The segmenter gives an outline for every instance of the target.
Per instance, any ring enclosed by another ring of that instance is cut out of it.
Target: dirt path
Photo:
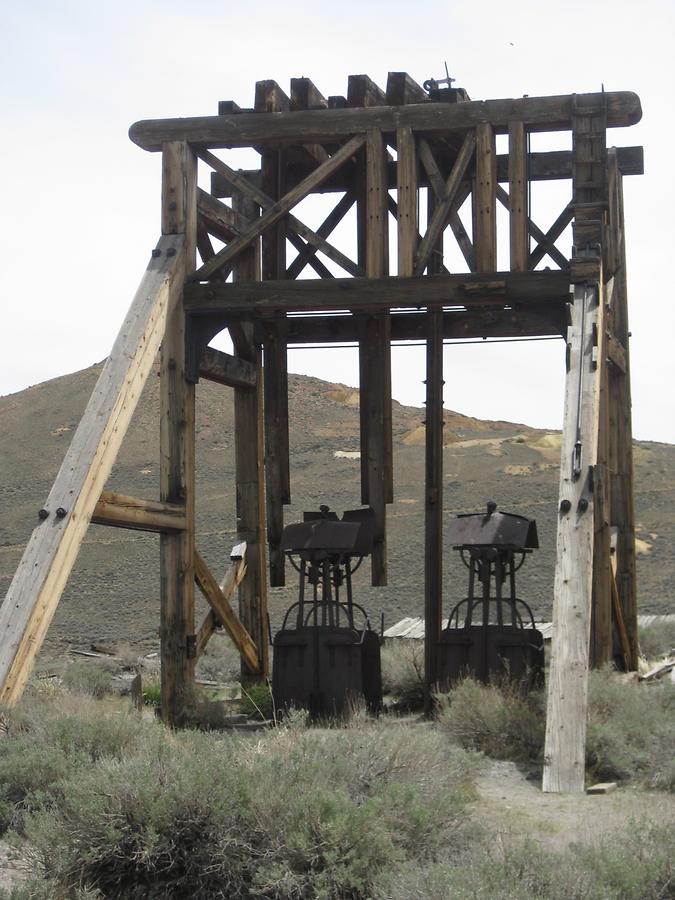
[[[480,796],[475,808],[477,817],[491,829],[496,837],[508,843],[510,839],[530,838],[547,850],[562,851],[574,843],[592,844],[599,842],[625,826],[632,818],[637,829],[650,823],[659,824],[675,823],[675,797],[664,793],[639,791],[624,786],[606,795],[560,795],[542,793],[539,781],[529,780],[512,762],[492,762],[477,783]]]
[[[9,891],[18,886],[27,879],[30,873],[29,865],[26,859],[16,850],[4,841],[0,841],[0,888]]]

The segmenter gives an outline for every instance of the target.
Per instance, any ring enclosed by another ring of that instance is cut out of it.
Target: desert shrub
[[[142,681],[142,692],[143,702],[145,705],[157,708],[161,708],[161,684],[159,678],[155,678]]]
[[[471,679],[464,679],[450,692],[438,697],[440,725],[459,746],[480,751],[489,757],[525,763],[542,762],[545,727],[545,699],[542,691],[533,691],[525,694],[519,687],[508,683],[486,685]]]
[[[649,659],[658,659],[672,652],[675,648],[675,621],[670,621],[663,624],[654,625],[647,627],[639,628],[639,646],[641,655]]]
[[[543,849],[541,845],[523,841],[510,845],[483,839],[452,861],[410,866],[398,871],[382,873],[374,894],[380,900],[470,900],[577,900],[607,900],[614,897],[623,900],[661,900],[672,895],[672,887],[675,876],[675,841],[671,827],[641,826],[633,821],[625,831],[598,845],[574,845],[561,853]]]
[[[408,728],[374,726],[363,729],[315,729],[279,728],[254,741],[237,736],[218,739],[195,732],[176,734],[170,743],[162,729],[149,730],[144,746],[121,760],[103,759],[69,777],[60,807],[34,813],[26,829],[47,876],[64,885],[96,885],[106,897],[145,898],[173,897],[364,898],[372,896],[376,878],[383,869],[419,859],[423,861],[458,846],[462,839],[464,805],[471,796],[469,780],[476,766],[474,758],[449,746],[438,730],[423,726],[412,739]]]
[[[196,673],[198,678],[223,682],[229,682],[238,681],[240,676],[240,655],[228,637],[223,634],[214,634],[197,662]]]
[[[383,646],[381,652],[382,679],[383,693],[394,697],[398,708],[410,711],[423,709],[424,703],[424,649],[422,641],[404,640],[393,641],[389,640]]]
[[[242,686],[239,707],[241,713],[255,718],[267,720],[272,720],[275,713],[272,694],[268,683],[262,682],[258,683]]]
[[[37,809],[49,808],[62,800],[64,782],[79,769],[103,758],[120,758],[136,746],[141,734],[141,724],[135,716],[104,709],[90,697],[65,693],[58,696],[35,695],[26,697],[18,707],[5,710],[3,714],[7,724],[7,734],[0,744],[0,832],[10,828],[21,832],[26,815]]]
[[[111,681],[112,671],[110,667],[100,663],[81,660],[77,660],[65,669],[61,677],[62,685],[71,691],[90,695],[99,699],[111,692]]]
[[[675,726],[675,687],[667,681],[653,684],[642,684],[619,680],[610,669],[591,672],[589,682],[589,719],[586,754],[587,769],[596,780],[634,780],[652,788],[671,791],[675,789],[675,762],[672,751],[672,737]]]

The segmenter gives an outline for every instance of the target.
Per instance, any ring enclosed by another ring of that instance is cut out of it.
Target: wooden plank
[[[367,417],[367,421],[362,421],[362,429],[365,433],[365,460],[368,501],[375,514],[375,533],[371,564],[372,584],[386,584],[387,575],[386,542],[386,503],[393,501],[393,446],[391,412],[391,348],[389,314],[378,317],[378,323],[369,320],[365,327],[365,341],[359,349],[359,356],[366,355],[360,366],[364,380],[361,386],[361,415]],[[365,255],[367,276],[374,278],[386,275],[389,269],[389,229],[388,194],[386,184],[386,145],[383,134],[369,130],[366,143],[366,232]]]
[[[491,272],[497,269],[496,196],[496,187],[495,135],[492,126],[486,122],[476,126],[476,175],[474,195],[476,218],[474,225],[475,233],[476,266],[478,272]]]
[[[572,151],[545,151],[529,153],[529,182],[572,179]],[[644,174],[644,154],[642,146],[615,148],[619,169],[623,175],[637,175]],[[349,188],[353,181],[353,174],[345,167],[325,181],[317,191],[321,193],[332,192],[343,192]],[[231,197],[233,191],[228,181],[216,172],[211,175],[211,194],[218,198]],[[306,176],[309,167],[290,163],[287,169],[287,181],[289,185],[296,183]],[[509,179],[508,170],[508,154],[497,154],[497,180],[501,183],[507,183]],[[389,190],[396,187],[396,164],[393,160],[387,168]],[[259,187],[259,170],[241,170],[242,176]],[[420,172],[420,185],[426,187],[429,183],[425,173]]]
[[[35,529],[29,540],[0,610],[0,701],[11,704],[20,698],[76,558],[92,514],[113,464],[146,380],[151,371],[164,331],[168,307],[178,302],[182,286],[184,266],[184,238],[164,235],[160,240],[141,282],[110,354],[105,364],[44,506],[49,514]],[[56,514],[59,509],[66,511],[64,517]]]
[[[348,107],[373,107],[386,105],[386,95],[370,77],[364,74],[359,75],[350,75],[348,79],[348,86],[347,103]]]
[[[206,285],[188,284],[185,288],[185,307],[187,311],[210,314],[222,311],[225,317],[235,313],[250,314],[265,310],[284,309],[288,311],[356,310],[361,311],[435,305],[468,307],[487,304],[497,307],[563,301],[567,299],[570,273],[552,270],[521,273],[502,272],[494,273],[494,280],[487,281],[484,274],[436,275],[424,278],[385,277],[287,281],[230,284],[216,283]]]
[[[309,78],[302,78],[291,78],[291,86],[290,107],[292,111],[314,109],[328,109],[328,102],[325,98]]]
[[[274,211],[277,204],[261,190],[252,184],[207,150],[200,150],[198,154],[200,158],[227,179],[235,189],[261,206],[267,212]],[[288,224],[294,231],[352,275],[358,276],[364,274],[364,270],[341,252],[297,219],[292,215],[288,215]],[[307,178],[301,183],[306,184]]]
[[[422,103],[429,102],[428,94],[424,90],[407,72],[389,72],[388,75],[386,93],[386,104],[389,106],[395,106],[414,103]]]
[[[161,710],[163,721],[172,726],[180,725],[186,720],[194,679],[194,545],[195,385],[186,379],[185,317],[181,302],[176,302],[168,312],[160,359],[160,501],[183,505],[185,509],[185,528],[178,533],[160,533],[160,610]],[[164,232],[185,235],[185,276],[189,277],[195,266],[197,219],[197,160],[187,143],[171,143],[164,148],[162,160],[162,227]]]
[[[91,517],[92,523],[153,532],[180,531],[184,529],[186,524],[185,511],[183,505],[166,503],[133,497],[110,491],[102,491]]]
[[[566,330],[565,306],[562,302],[554,306],[531,308],[514,313],[511,309],[491,310],[487,318],[479,311],[452,310],[444,312],[444,338],[481,338],[531,336],[563,336]],[[355,343],[359,338],[358,316],[346,315],[294,316],[288,320],[288,344]],[[426,313],[415,312],[391,314],[391,341],[424,341],[426,336]]]
[[[262,80],[256,82],[255,91],[254,109],[255,113],[272,113],[288,111],[290,108],[290,102],[289,98],[275,80]]]
[[[528,231],[529,209],[529,199],[527,139],[526,131],[522,122],[511,122],[509,126],[509,161],[508,165],[509,187],[510,253],[510,267],[512,271],[524,271],[528,270],[529,250],[529,235]]]
[[[617,156],[609,150],[607,163],[614,171],[614,193],[609,197],[610,227],[616,228],[615,239],[617,270],[615,276],[609,320],[610,332],[624,350],[624,369],[614,366],[610,368],[608,384],[610,429],[610,488],[612,524],[617,530],[616,560],[617,564],[616,582],[630,649],[629,665],[631,670],[637,670],[639,653],[638,642],[635,540],[634,484],[633,467],[628,302],[623,205],[622,177],[617,168]]]
[[[541,253],[540,259],[548,252],[552,260],[562,268],[569,268],[570,262],[558,249],[550,238],[529,218],[527,225],[529,234],[537,240],[537,254]],[[571,205],[565,208],[550,231],[557,237],[561,233],[567,223],[560,225],[567,218],[568,223],[572,218],[571,214],[572,209]],[[498,184],[495,192],[497,199],[505,208],[510,210],[511,204],[509,194]]]
[[[285,555],[281,549],[281,541],[284,523],[283,506],[291,503],[287,351],[285,334],[286,324],[284,317],[276,316],[274,322],[265,322],[264,359],[264,409],[266,502],[270,581],[272,587],[285,586]]]
[[[603,93],[452,103],[423,103],[397,107],[388,106],[302,111],[274,116],[264,116],[254,113],[221,116],[143,120],[132,125],[128,133],[132,141],[147,150],[158,151],[165,141],[183,140],[213,148],[264,145],[275,146],[297,143],[332,143],[338,138],[374,129],[389,133],[395,132],[398,127],[410,126],[414,131],[440,134],[472,128],[481,123],[488,123],[499,131],[506,131],[510,121],[523,121],[532,132],[565,130],[571,127],[574,98],[580,106],[591,106],[604,100],[607,111],[607,126],[622,127],[637,124],[642,114],[639,97],[633,92],[607,92]]]
[[[197,207],[198,213],[210,232],[222,241],[229,241],[245,232],[252,225],[228,206],[201,189],[197,190]]]
[[[199,373],[200,377],[226,386],[247,389],[255,388],[257,383],[257,371],[255,366],[247,360],[223,352],[207,346],[204,351],[200,362]]]
[[[425,462],[425,529],[424,562],[425,656],[425,704],[427,712],[431,712],[433,694],[438,678],[438,648],[441,632],[442,613],[443,549],[443,377],[443,314],[441,310],[432,310],[427,313],[428,326],[426,371]]]
[[[248,568],[239,590],[239,618],[259,649],[259,668],[251,668],[243,659],[241,669],[241,677],[245,684],[267,676],[269,669],[269,655],[267,635],[267,582],[263,421],[263,377],[261,348],[253,340],[253,327],[248,323],[243,323],[246,340],[237,351],[255,366],[257,377],[256,390],[234,388],[236,499],[237,533],[239,541],[246,541]],[[257,281],[261,274],[260,246],[258,242],[238,258],[233,275],[236,284]],[[252,220],[258,212],[254,204],[248,196],[234,196],[233,203],[238,210]]]
[[[413,267],[418,238],[417,203],[417,158],[414,134],[410,128],[403,128],[397,132],[398,157],[397,162],[397,216],[398,238],[398,275],[408,277],[414,274]]]
[[[563,210],[541,240],[538,240],[537,245],[529,256],[529,267],[533,268],[543,259],[546,254],[552,250],[558,250],[554,247],[554,243],[574,217],[574,207],[570,202]],[[563,256],[561,260],[566,261]]]
[[[601,300],[598,284],[582,283],[574,284],[574,302],[572,306],[572,323],[568,332],[569,364],[566,380],[560,477],[560,503],[557,538],[557,556],[554,589],[552,650],[549,675],[543,781],[543,791],[580,793],[584,790],[587,702],[594,532],[594,501],[590,473],[597,460],[599,413],[600,369],[594,362],[592,335],[595,328],[599,334],[604,327],[604,305]]]
[[[599,668],[613,661],[612,597],[611,546],[611,515],[609,481],[609,414],[608,391],[608,368],[604,362],[607,352],[606,328],[602,332],[592,336],[595,343],[596,364],[599,370],[598,431],[596,463],[593,468],[594,520],[592,604],[590,647],[590,662],[593,667]],[[605,284],[602,288],[602,303],[607,308],[612,287]]]
[[[452,169],[445,183],[442,197],[436,205],[434,210],[434,214],[418,250],[415,261],[415,274],[419,275],[423,273],[426,268],[433,248],[441,235],[453,205],[457,197],[463,179],[469,164],[477,147],[476,134],[470,131],[465,138]],[[427,154],[425,153],[426,164],[430,165]],[[496,263],[492,268],[496,269]]]
[[[330,235],[354,204],[355,200],[354,194],[350,191],[343,196],[316,231],[317,236],[325,239]],[[295,260],[289,265],[285,277],[289,279],[295,279],[302,271],[307,264],[317,252],[317,247],[308,243],[306,247],[299,252]]]
[[[211,607],[217,618],[229,635],[247,666],[254,672],[260,670],[260,659],[254,640],[234,612],[224,591],[220,586],[197,550],[193,553],[195,559],[194,574],[195,582]],[[234,592],[235,584],[238,574],[230,579],[232,586],[230,597]],[[235,567],[238,573],[245,564],[242,559]]]
[[[451,228],[470,271],[475,271],[475,257],[473,245],[458,214],[458,210],[464,202],[471,191],[470,186],[465,182],[460,187],[453,203],[450,208],[447,221]],[[436,201],[442,202],[445,195],[445,183],[428,143],[424,138],[419,138],[419,154],[428,178],[430,186]],[[430,222],[433,217],[428,217]],[[437,203],[433,203],[434,209]]]

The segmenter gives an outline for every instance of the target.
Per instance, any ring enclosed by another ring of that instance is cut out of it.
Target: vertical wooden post
[[[361,393],[361,419],[366,438],[362,453],[363,464],[366,468],[367,501],[374,512],[374,541],[371,559],[372,584],[380,586],[387,584],[386,533],[386,503],[393,499],[393,471],[392,458],[390,321],[388,313],[365,317],[360,347]],[[366,155],[366,272],[368,277],[380,277],[388,273],[388,214],[386,168],[386,147],[382,133],[371,129],[367,134]]]
[[[606,360],[606,331],[595,335],[599,384],[598,409],[598,445],[596,463],[593,470],[594,519],[593,572],[590,662],[593,667],[600,667],[613,660],[612,610],[611,529],[611,511],[608,468],[609,432],[608,374]],[[607,289],[603,284],[601,302],[606,309]]]
[[[438,677],[438,649],[442,622],[443,522],[442,518],[443,506],[443,315],[442,308],[427,311],[428,330],[427,339],[426,383],[425,524],[425,708],[428,714],[432,706],[432,693]]]
[[[234,388],[236,495],[237,539],[247,543],[246,573],[239,587],[239,618],[256,645],[260,667],[259,672],[253,672],[242,658],[241,665],[241,678],[245,684],[267,676],[269,669],[269,653],[267,611],[267,594],[264,461],[263,456],[263,381],[262,353],[260,347],[255,345],[251,325],[245,324],[240,344],[235,347],[237,355],[255,364],[257,371],[257,383],[254,389]],[[256,243],[238,257],[233,276],[236,281],[260,281],[260,242]],[[235,193],[233,197],[233,207],[250,221],[259,216],[259,209],[251,200]]]
[[[497,269],[496,190],[496,164],[495,139],[492,126],[485,121],[476,127],[476,171],[475,194],[475,247],[477,272],[491,272]]]
[[[417,210],[417,160],[415,138],[411,128],[403,127],[397,130],[397,146],[398,150],[397,169],[398,249],[398,275],[403,277],[413,276],[414,272],[414,259],[417,246],[418,233]]]
[[[566,381],[560,477],[560,500],[554,592],[552,649],[549,676],[543,783],[543,790],[549,792],[584,792],[588,671],[593,571],[594,524],[595,507],[592,478],[597,459],[601,368],[592,336],[604,330],[604,307],[599,277],[592,282],[579,281],[574,284],[574,302],[572,306],[572,323],[568,331],[568,368]]]
[[[160,568],[161,708],[163,721],[171,725],[180,725],[184,721],[194,679],[195,647],[194,604],[194,464],[195,386],[185,378],[185,324],[181,292],[176,292],[175,301],[168,314],[161,355],[160,411],[160,497],[162,501],[185,505],[186,530],[176,533],[162,533],[160,540]],[[162,234],[185,234],[185,276],[195,269],[196,237],[196,159],[187,142],[172,142],[164,145],[162,161]]]
[[[613,365],[608,373],[609,438],[610,454],[610,491],[612,524],[617,530],[616,564],[617,570],[616,579],[619,598],[630,649],[629,664],[631,669],[637,669],[638,654],[637,605],[635,567],[635,536],[633,480],[632,431],[630,379],[629,332],[627,296],[627,281],[623,208],[622,176],[618,168],[615,152],[609,150],[610,183],[614,188],[609,197],[610,226],[614,231],[614,243],[617,267],[609,319],[610,330],[625,351],[625,364],[622,370]]]
[[[280,549],[284,518],[283,506],[290,503],[290,467],[287,352],[285,336],[285,314],[278,314],[266,330],[264,361],[267,376],[264,380],[264,413],[267,537],[269,549],[270,579],[271,586],[283,586],[285,582],[285,558]],[[262,233],[262,280],[285,278],[286,270],[286,225],[284,219],[266,230]],[[262,191],[276,201],[285,193],[286,152],[282,150],[266,150],[261,157]],[[290,100],[275,81],[268,80],[256,83],[255,110],[262,113],[289,112]]]
[[[528,163],[526,130],[523,122],[509,122],[509,149],[508,164],[509,186],[510,238],[510,267],[512,271],[527,271],[529,256],[528,209]]]

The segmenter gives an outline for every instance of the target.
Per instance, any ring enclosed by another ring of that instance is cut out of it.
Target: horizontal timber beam
[[[566,308],[562,302],[551,306],[513,310],[479,310],[475,311],[457,310],[445,311],[443,317],[443,339],[506,338],[510,337],[563,336],[566,328]],[[341,343],[356,343],[359,337],[359,319],[351,315],[331,316],[292,316],[287,319],[288,344]],[[424,341],[426,335],[425,331],[428,321],[425,312],[391,314],[391,341]]]
[[[174,532],[184,530],[186,523],[185,509],[183,505],[144,499],[129,496],[110,491],[102,491],[91,518],[91,523],[152,532]]]
[[[258,282],[186,284],[184,294],[184,305],[187,312],[208,314],[220,311],[241,316],[270,311],[314,311],[347,309],[361,311],[434,306],[510,306],[568,299],[570,277],[568,272],[555,271],[491,273],[488,279],[485,274],[437,275],[432,276],[328,279],[292,281],[282,280]]]
[[[393,134],[400,127],[409,127],[418,132],[439,134],[474,127],[482,122],[489,122],[497,131],[506,131],[510,121],[523,121],[530,131],[557,131],[571,128],[574,102],[579,107],[597,107],[601,102],[606,110],[608,127],[630,126],[640,121],[642,114],[639,97],[634,92],[607,92],[603,94],[584,94],[466,102],[454,104],[424,103],[401,106],[379,106],[358,108],[305,110],[274,114],[244,113],[218,116],[143,120],[132,125],[129,134],[132,141],[146,150],[160,151],[164,142],[186,141],[213,148],[260,145],[271,147],[297,143],[326,142],[374,129]]]
[[[231,355],[208,346],[202,355],[199,368],[199,376],[208,380],[231,387],[252,388],[257,385],[257,370],[255,365],[246,360]]]
[[[572,151],[553,151],[533,152],[528,155],[528,174],[529,182],[572,179]],[[644,153],[642,145],[616,148],[617,162],[622,175],[644,175]],[[345,168],[335,173],[316,189],[315,193],[341,192],[349,189],[353,182],[353,171],[348,165]],[[213,196],[220,198],[229,198],[233,191],[231,183],[217,172],[213,172],[211,178],[211,191]],[[286,171],[287,183],[290,186],[306,177],[309,169],[289,164]],[[508,183],[508,154],[498,154],[496,158],[497,166],[497,182]],[[395,189],[397,184],[395,160],[387,163],[388,189]],[[240,173],[253,184],[258,184],[260,177],[260,170],[244,170]],[[419,185],[425,187],[430,183],[423,169],[419,173]]]

